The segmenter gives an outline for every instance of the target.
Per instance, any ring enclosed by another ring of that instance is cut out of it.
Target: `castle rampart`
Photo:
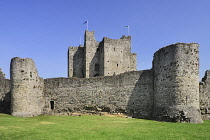
[[[43,104],[43,97],[42,92],[43,94],[43,88],[44,84],[43,79],[38,76],[38,73],[35,64],[33,60],[28,58],[24,59],[16,57],[11,60],[11,68],[10,72],[11,84],[11,114],[14,116],[24,117],[28,117],[40,115],[42,114]]]
[[[44,109],[46,114],[52,113],[63,114],[70,114],[75,112],[95,114],[102,112],[119,113],[126,113],[136,117],[140,117],[147,118],[152,114],[147,113],[152,111],[152,100],[151,94],[153,93],[152,86],[152,81],[151,70],[141,71],[130,72],[114,76],[99,77],[93,78],[59,78],[45,79],[44,97],[46,100],[46,104]],[[50,102],[54,104],[51,106]]]

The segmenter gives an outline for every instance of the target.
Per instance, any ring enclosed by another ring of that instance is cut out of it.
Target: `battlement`
[[[126,39],[131,40],[131,36],[129,36],[121,35],[123,36],[119,39]]]
[[[125,37],[118,39],[111,39],[107,37],[105,37],[103,38],[103,42],[106,43],[113,44],[113,46],[117,44],[121,44],[121,47],[124,47],[123,43],[129,42],[127,43],[129,43],[129,47],[130,49],[131,36],[127,37]]]
[[[131,36],[129,36],[121,35],[123,36],[119,39],[113,39],[106,37],[103,38],[103,40],[112,42],[113,41],[114,42],[119,41],[123,41],[128,40],[126,41],[131,41]]]

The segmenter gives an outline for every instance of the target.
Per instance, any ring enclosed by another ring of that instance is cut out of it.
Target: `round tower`
[[[154,54],[153,66],[154,74],[154,107],[153,116],[158,120],[177,122],[203,123],[201,118],[199,106],[199,58],[198,43],[188,43],[190,44],[182,43],[178,43],[163,48],[158,51]]]
[[[42,114],[43,102],[42,94],[43,92],[43,86],[44,84],[43,79],[38,76],[38,73],[35,64],[33,60],[28,58],[24,59],[16,57],[11,60],[10,72],[11,84],[11,113],[13,116],[24,117],[29,117],[36,116]]]

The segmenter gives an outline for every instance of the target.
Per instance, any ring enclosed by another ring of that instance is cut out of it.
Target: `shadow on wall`
[[[102,49],[99,49],[99,46],[94,54],[94,56],[91,61],[89,67],[89,71],[90,77],[94,77],[101,76],[100,73],[100,67],[103,67],[99,64],[101,64],[100,61],[100,54],[101,56],[100,50]]]
[[[73,57],[73,77],[83,78],[84,76],[84,69],[83,71],[84,67],[84,47],[78,47],[78,48]]]
[[[143,70],[139,77],[138,81],[137,81],[130,97],[126,108],[128,115],[134,118],[138,118],[151,119],[153,107],[153,71],[152,69],[150,70]]]
[[[0,113],[8,114],[12,113],[10,112],[11,98],[11,92],[10,91],[4,95],[3,96],[0,100]]]

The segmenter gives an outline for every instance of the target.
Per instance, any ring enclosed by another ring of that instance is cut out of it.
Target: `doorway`
[[[55,104],[55,102],[54,101],[50,101],[50,106],[51,110],[54,110]]]

